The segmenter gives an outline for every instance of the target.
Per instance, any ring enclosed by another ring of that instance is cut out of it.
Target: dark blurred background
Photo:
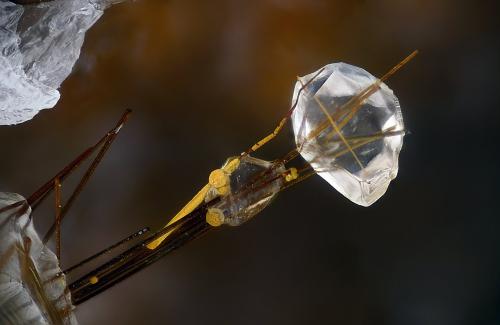
[[[494,1],[410,0],[305,1],[301,0],[222,1],[144,0],[116,5],[90,30],[73,74],[62,84],[62,99],[55,109],[44,111],[33,120],[18,126],[0,128],[3,149],[0,190],[28,195],[109,129],[127,107],[135,112],[64,223],[62,267],[66,267],[147,225],[160,228],[207,180],[209,172],[223,163],[226,157],[237,154],[273,129],[290,105],[295,76],[307,74],[330,62],[342,61],[362,67],[379,76],[416,48],[422,53],[388,82],[401,101],[407,128],[411,130],[400,157],[400,173],[383,198],[369,209],[353,205],[318,176],[285,192],[255,219],[239,228],[221,228],[192,243],[122,283],[78,307],[76,313],[82,324],[500,324],[500,221],[496,205],[498,199],[499,81],[499,20]],[[258,156],[270,159],[280,156],[293,146],[290,129]],[[54,215],[50,203],[36,214],[37,225],[44,231]]]

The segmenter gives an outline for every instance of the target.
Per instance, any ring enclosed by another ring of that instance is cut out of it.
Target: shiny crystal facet
[[[35,230],[31,216],[31,209],[24,198],[17,194],[0,192],[0,324],[63,324],[74,325],[78,324],[74,314],[70,295],[64,275],[59,267],[59,263],[54,253],[46,246],[42,242]]]
[[[336,63],[325,66],[322,71],[313,73],[299,79],[295,87],[293,102],[300,96],[292,116],[292,121],[296,144],[302,156],[318,173],[323,178],[348,199],[362,206],[369,206],[381,197],[386,191],[391,180],[396,177],[398,170],[398,158],[403,142],[404,126],[398,100],[391,90],[384,84],[377,90],[358,105],[353,103],[358,95],[378,81],[376,78],[363,69],[344,63]],[[300,91],[304,84],[306,87]],[[315,75],[316,77],[308,84]]]
[[[57,0],[39,3],[33,0],[33,4],[24,6],[4,0],[0,2],[0,125],[6,125],[17,124],[32,119],[40,110],[54,107],[58,101],[60,96],[58,90],[62,82],[67,78],[80,54],[86,31],[101,17],[105,8],[122,0]]]
[[[230,193],[222,198],[214,207],[223,215],[224,223],[233,226],[238,226],[249,220],[270,204],[280,190],[283,184],[283,178],[279,177],[286,171],[282,164],[273,165],[273,163],[246,155],[240,158],[240,162],[237,168],[230,176]]]

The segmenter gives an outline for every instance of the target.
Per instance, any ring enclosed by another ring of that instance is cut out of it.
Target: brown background
[[[0,190],[29,194],[110,127],[126,107],[135,113],[64,224],[62,266],[66,267],[144,226],[160,227],[206,181],[208,173],[228,157],[242,151],[272,129],[288,108],[295,76],[309,73],[330,62],[343,61],[360,66],[379,76],[414,49],[422,50],[418,58],[388,82],[400,98],[407,127],[413,132],[406,137],[399,176],[383,199],[368,209],[353,205],[318,177],[284,193],[258,217],[240,228],[220,229],[191,244],[103,294],[78,307],[76,312],[81,324],[500,324],[500,222],[496,206],[498,198],[499,55],[498,20],[493,1],[409,0],[306,1],[302,0],[223,1],[143,0],[113,6],[89,33],[74,71],[61,88],[62,98],[55,109],[43,112],[33,120],[20,126],[0,128],[2,146]],[[273,159],[293,147],[290,129],[259,156]],[[35,218],[42,231],[54,215],[48,204]]]

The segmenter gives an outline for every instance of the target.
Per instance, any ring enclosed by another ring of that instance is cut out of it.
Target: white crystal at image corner
[[[123,0],[56,0],[48,2],[22,6],[9,1],[0,0],[0,125],[9,125],[21,123],[30,120],[41,110],[54,107],[58,101],[60,96],[58,89],[63,81],[67,78],[80,54],[81,49],[86,31],[100,18],[105,8]]]
[[[344,63],[334,63],[324,67],[322,72],[318,71],[301,78],[296,84],[292,102],[295,103],[298,95],[297,105],[292,115],[292,123],[296,143],[302,157],[316,170],[318,174],[348,199],[361,206],[369,206],[385,194],[391,180],[396,177],[398,170],[398,157],[403,144],[404,128],[403,120],[398,100],[391,89],[382,83],[379,89],[365,100],[350,120],[346,118],[349,113],[343,105],[375,82],[377,78],[360,68]],[[342,138],[336,131],[318,101],[332,118],[333,122],[337,124]],[[347,141],[354,153],[354,155],[345,144],[342,137]],[[312,137],[318,129],[323,131]],[[304,83],[307,89],[300,91]],[[373,137],[385,133],[384,137]],[[311,84],[306,84],[315,76]]]
[[[30,218],[31,209],[24,198],[17,194],[0,192],[0,320],[0,324],[78,324],[73,311],[74,307],[71,302],[71,298],[67,288],[65,277],[61,272],[57,258],[53,252],[43,244],[34,227],[32,218]]]

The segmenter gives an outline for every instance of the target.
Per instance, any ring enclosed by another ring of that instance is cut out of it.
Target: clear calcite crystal
[[[300,78],[295,87],[293,103],[298,99],[297,104],[292,116],[292,121],[296,144],[302,156],[318,173],[324,179],[351,201],[363,206],[370,206],[385,193],[391,180],[396,177],[398,170],[398,158],[403,142],[404,125],[398,100],[391,90],[382,82],[377,89],[373,87],[373,92],[363,98],[359,96],[379,80],[363,69],[344,63],[335,63],[325,66],[322,70]]]

